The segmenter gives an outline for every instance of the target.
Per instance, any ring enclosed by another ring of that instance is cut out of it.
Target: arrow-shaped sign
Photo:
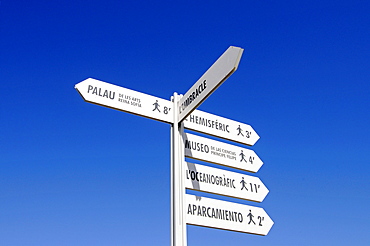
[[[173,123],[173,104],[171,101],[163,99],[125,88],[94,79],[89,78],[75,85],[75,87],[85,101],[107,107],[131,113],[153,119],[169,123]]]
[[[253,172],[257,172],[263,164],[262,160],[258,157],[254,151],[252,150],[229,144],[214,140],[209,139],[188,133],[184,133],[183,139],[184,143],[185,152],[185,156],[191,158],[226,166],[246,171]]]
[[[234,172],[224,170],[187,162],[185,166],[184,174],[185,186],[188,189],[201,191],[221,195],[259,202],[262,202],[267,195],[269,191],[259,178]]]
[[[259,136],[250,125],[242,123],[229,119],[212,114],[204,112],[199,110],[194,110],[184,121],[184,128],[207,134],[225,139],[244,144],[251,146],[257,142],[260,137]]]
[[[215,90],[236,70],[240,61],[243,49],[238,47],[230,46],[218,59],[202,76],[185,94],[179,101],[179,116],[178,121],[180,122],[183,120],[193,111]]]
[[[187,224],[207,227],[234,231],[260,235],[267,235],[274,223],[263,208],[256,207],[213,199],[186,194],[186,208],[185,206],[186,220]]]

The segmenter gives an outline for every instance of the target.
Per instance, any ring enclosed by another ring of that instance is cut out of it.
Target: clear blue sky
[[[188,226],[188,246],[203,245],[370,245],[369,179],[370,169],[370,5],[369,1],[180,1],[89,1],[1,0],[0,8],[0,245],[170,245],[170,126],[164,123],[86,103],[74,88],[75,84],[90,77],[169,100],[173,92],[184,93],[230,45],[244,47],[244,53],[237,71],[201,105],[199,109],[252,125],[262,138],[252,147],[264,162],[260,171],[253,175],[259,177],[271,191],[262,204],[237,200],[232,201],[264,208],[276,224],[266,237],[192,226]]]

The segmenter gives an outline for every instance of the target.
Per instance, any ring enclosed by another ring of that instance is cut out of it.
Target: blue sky
[[[200,106],[201,110],[252,125],[261,138],[252,148],[264,162],[262,168],[252,176],[258,176],[271,191],[261,204],[234,199],[225,200],[264,208],[275,223],[267,237],[192,226],[187,226],[188,245],[306,245],[369,245],[370,215],[369,211],[370,83],[370,5],[368,1],[164,1],[28,1],[4,1],[0,1],[0,130],[0,245],[170,245],[170,125],[84,102],[73,85],[90,77],[168,100],[174,92],[185,93],[230,45],[242,47],[244,51],[238,70]]]

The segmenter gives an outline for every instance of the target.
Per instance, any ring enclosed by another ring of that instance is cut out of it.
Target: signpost
[[[185,157],[209,162],[250,172],[257,172],[263,163],[253,150],[248,149],[184,132],[184,128],[232,141],[251,146],[260,138],[253,128],[249,125],[198,110],[195,109],[237,69],[243,49],[231,46],[218,59],[189,90],[182,98],[175,92],[170,101],[94,79],[89,78],[75,85],[75,88],[87,102],[161,121],[171,125],[171,246],[187,246],[186,229],[186,224],[202,226],[261,235],[266,235],[274,223],[262,208],[185,194],[185,189],[194,190],[247,200],[261,202],[269,192],[259,178],[234,172],[192,163],[185,163]]]
[[[218,59],[202,76],[185,94],[180,100],[178,105],[179,109],[179,123],[183,120],[193,111],[215,90],[236,70],[240,61],[243,51],[244,50],[238,47],[230,46]]]
[[[262,208],[224,201],[191,195],[186,194],[186,220],[188,224],[213,228],[260,235],[267,235],[273,224],[274,223],[264,210]]]
[[[199,160],[213,163],[246,171],[253,172],[257,172],[263,164],[262,160],[259,158],[253,150],[248,149],[233,145],[202,137],[188,133],[184,133],[183,142],[184,140],[185,156],[187,157]]]
[[[185,182],[185,187],[188,189],[206,192],[221,195],[258,202],[262,202],[267,195],[269,191],[259,178],[225,170],[187,162],[183,173]]]

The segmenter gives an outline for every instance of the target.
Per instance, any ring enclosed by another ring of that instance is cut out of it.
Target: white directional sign
[[[252,150],[229,144],[213,140],[195,135],[188,133],[184,133],[183,139],[184,143],[185,152],[185,156],[191,158],[214,163],[234,168],[251,172],[257,172],[263,164],[262,160],[256,155],[256,153]]]
[[[198,110],[194,110],[184,121],[184,128],[207,134],[229,140],[244,144],[251,146],[255,144],[260,137],[259,136],[250,125],[249,125],[225,118]]]
[[[227,230],[262,235],[267,235],[274,223],[264,210],[262,208],[229,202],[186,194],[186,222],[187,224]]]
[[[211,94],[218,87],[236,70],[240,61],[243,49],[238,47],[230,46],[218,59],[202,76],[185,94],[179,101],[179,123],[185,118]]]
[[[169,123],[173,123],[173,104],[171,101],[163,99],[118,86],[94,79],[89,78],[75,85],[75,87],[85,101],[107,107],[131,113],[153,119]]]
[[[184,174],[185,186],[188,189],[196,190],[216,194],[232,197],[248,200],[259,202],[262,202],[267,195],[269,191],[259,178],[234,172],[224,170],[187,162],[185,166]]]

